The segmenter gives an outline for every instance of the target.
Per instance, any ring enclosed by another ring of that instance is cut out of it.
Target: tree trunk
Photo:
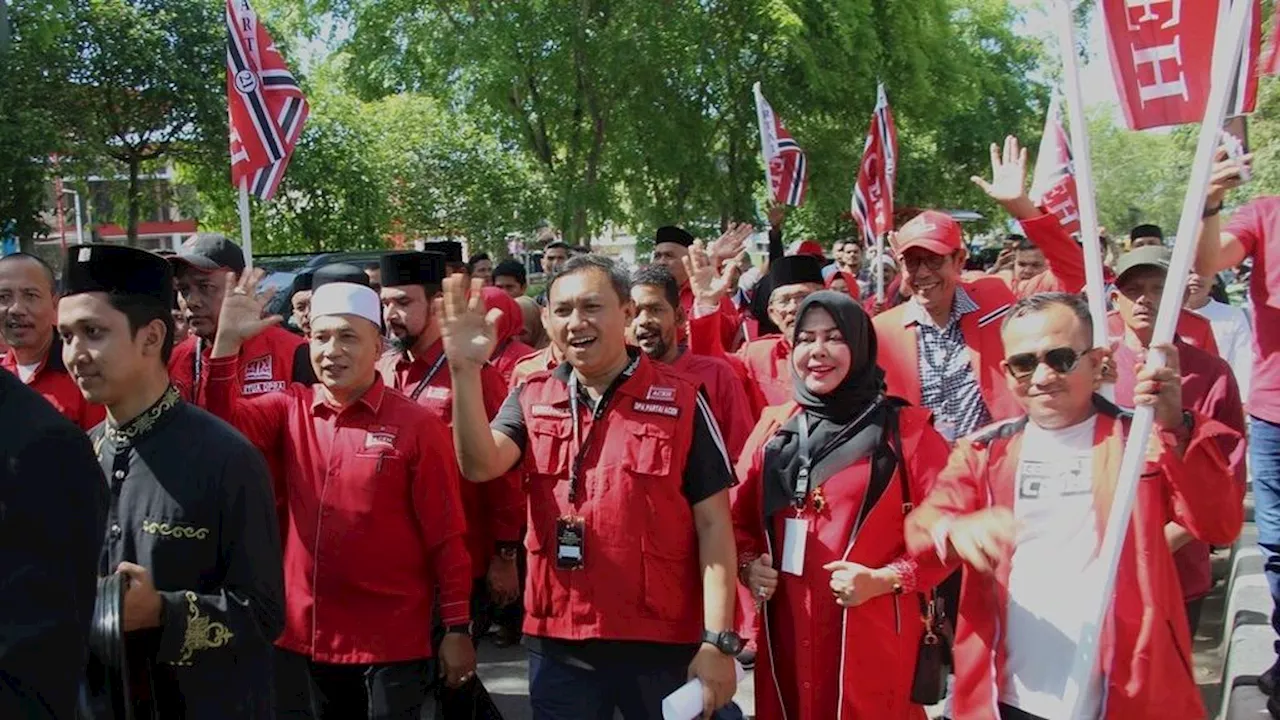
[[[128,209],[127,232],[127,245],[137,247],[141,199],[140,184],[140,160],[135,156],[129,159]]]

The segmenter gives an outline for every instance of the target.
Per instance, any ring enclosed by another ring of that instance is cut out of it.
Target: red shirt
[[[506,385],[510,385],[518,364],[537,350],[515,338],[510,338],[497,347],[490,360],[490,365],[499,371]]]
[[[669,366],[706,391],[712,414],[720,427],[730,459],[735,462],[755,424],[755,419],[750,409],[749,401],[732,367],[725,361],[717,358],[697,355],[686,350]]]
[[[295,381],[309,383],[315,379],[311,369],[306,340],[278,327],[270,327],[257,335],[245,341],[238,356],[238,376],[241,382],[241,395],[248,397],[285,390],[288,384]],[[169,362],[170,378],[188,402],[205,408],[208,377],[207,369],[212,349],[212,342],[206,342],[193,335],[175,346]],[[201,351],[197,360],[197,346]]]
[[[1245,429],[1244,412],[1235,378],[1226,361],[1176,339],[1183,389],[1183,408],[1215,420],[1238,432],[1239,436],[1220,435],[1216,438],[1223,455],[1227,459],[1230,477],[1220,478],[1225,483],[1233,479],[1238,488],[1230,487],[1230,492],[1242,492],[1245,484]],[[1207,594],[1213,585],[1208,543],[1193,539],[1173,555],[1185,600],[1194,600]],[[1122,343],[1114,352],[1118,377],[1115,387],[1115,402],[1124,407],[1132,407],[1138,353]]]
[[[1027,280],[1014,280],[1011,275],[997,275],[1008,282],[1013,293],[1020,298],[1046,292],[1079,293],[1085,288],[1086,274],[1083,249],[1065,231],[1056,215],[1044,214],[1035,218],[1019,221],[1027,237],[1041,250],[1045,257],[1047,270]]]
[[[383,385],[380,377],[358,401],[343,410],[327,404],[324,387],[290,384],[285,391],[241,398],[236,357],[210,360],[207,388],[208,409],[233,425],[261,450],[284,457],[289,510],[284,555],[286,627],[277,645],[324,663],[362,664],[400,662],[432,656],[432,622],[437,590],[444,625],[468,623],[471,580],[464,540],[465,525],[448,429],[432,415]]]
[[[484,483],[461,482],[461,495],[467,526],[467,545],[472,563],[472,577],[483,577],[496,550],[496,542],[515,545],[521,542],[526,510],[525,499],[519,472],[510,472],[500,478]],[[424,356],[410,360],[407,355],[387,354],[379,362],[379,370],[385,383],[399,391],[424,408],[449,428],[452,424],[452,401],[451,378],[447,361],[444,357],[442,341],[437,341]],[[491,421],[496,415],[507,395],[507,384],[497,369],[486,365],[480,372],[487,416]],[[452,436],[448,433],[448,461],[457,473],[456,459],[453,453]]]
[[[61,357],[62,344],[55,334],[47,355],[25,384],[40,394],[64,416],[87,431],[101,422],[105,416],[105,409],[100,405],[89,403],[84,397],[73,379],[66,370]],[[0,357],[0,366],[21,378],[14,350],[10,349]]]
[[[1249,414],[1272,423],[1280,423],[1280,334],[1275,329],[1280,326],[1280,195],[1257,198],[1237,211],[1223,230],[1223,234],[1233,235],[1242,243],[1247,255],[1254,259],[1249,289],[1252,306],[1254,364],[1250,392],[1247,402]]]
[[[1208,320],[1188,309],[1182,307],[1175,329],[1176,338],[1182,342],[1204,351],[1215,357],[1219,357],[1219,350],[1212,331],[1212,325]],[[1123,342],[1124,330],[1124,321],[1117,310],[1111,310],[1107,316],[1109,340],[1113,346]]]

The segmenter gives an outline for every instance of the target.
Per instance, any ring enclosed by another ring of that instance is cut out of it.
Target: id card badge
[[[556,562],[558,569],[577,570],[584,566],[585,556],[585,530],[584,521],[580,518],[563,517],[557,520],[556,529],[557,544],[556,553]]]
[[[796,576],[802,576],[803,571],[808,528],[807,520],[799,518],[785,518],[784,523],[784,534],[783,549],[781,561],[781,571]]]

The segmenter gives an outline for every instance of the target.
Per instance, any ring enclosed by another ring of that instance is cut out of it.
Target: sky
[[[1123,123],[1123,117],[1120,113],[1119,100],[1108,59],[1101,8],[1097,6],[1092,13],[1087,31],[1089,61],[1081,66],[1081,81],[1086,107],[1104,104],[1115,108],[1118,123]],[[1055,53],[1058,46],[1056,29],[1049,14],[1046,10],[1055,0],[1013,0],[1013,5],[1025,14],[1021,26],[1014,29],[1021,34],[1044,40]]]

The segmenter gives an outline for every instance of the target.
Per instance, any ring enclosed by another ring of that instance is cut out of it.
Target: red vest
[[[566,368],[530,375],[519,398],[527,429],[525,460],[529,506],[528,561],[524,632],[534,636],[576,640],[603,639],[696,645],[703,629],[700,563],[692,509],[682,491],[685,461],[691,446],[697,397],[695,387],[678,375],[640,355],[633,372],[608,399],[608,406],[596,421],[586,403],[577,403],[583,449],[577,503],[569,502],[569,474],[577,452]],[[557,520],[563,517],[581,517],[585,527],[584,566],[576,571],[557,568]]]

